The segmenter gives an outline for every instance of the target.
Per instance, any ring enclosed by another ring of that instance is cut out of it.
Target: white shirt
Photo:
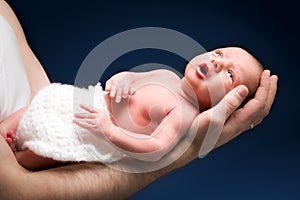
[[[29,104],[30,100],[30,89],[26,74],[22,60],[16,36],[13,30],[3,16],[0,15],[0,122],[12,113],[25,106]]]

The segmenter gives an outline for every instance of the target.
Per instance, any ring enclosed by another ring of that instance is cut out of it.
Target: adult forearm
[[[85,200],[94,199],[126,199],[138,191],[151,183],[160,177],[173,170],[187,163],[195,158],[192,152],[194,150],[189,149],[181,158],[170,165],[166,167],[156,171],[145,173],[130,173],[119,171],[98,163],[83,163],[70,165],[37,172],[32,172],[26,171],[18,166],[16,162],[9,166],[7,162],[5,165],[7,170],[1,170],[6,175],[4,176],[5,182],[1,177],[3,185],[0,188],[1,193],[0,198],[3,199],[23,199],[21,200],[40,199],[46,200],[59,199]]]
[[[19,44],[19,46],[27,77],[30,86],[31,94],[31,98],[32,98],[36,95],[39,90],[45,87],[50,84],[50,82],[44,69],[39,61],[34,54],[31,49],[28,45],[27,42],[22,42],[24,43]]]
[[[1,181],[0,190],[0,199],[20,199],[24,200],[29,199],[72,199],[77,200],[81,199],[85,200],[92,199],[125,199],[167,173],[188,163],[192,160],[197,157],[197,148],[194,143],[178,160],[176,160],[170,165],[156,171],[145,173],[129,173],[113,169],[98,163],[83,163],[65,166],[37,172],[30,172],[25,170],[18,165],[13,155],[4,140],[2,139],[0,158],[4,158],[2,164],[0,172]],[[173,156],[173,153],[166,155],[169,156]]]
[[[91,163],[83,163],[81,164],[71,165],[38,172],[32,172],[25,174],[20,181],[24,183],[21,190],[22,194],[22,199],[72,199],[76,200],[83,199],[81,200],[98,199],[125,199],[152,182],[159,176],[163,174],[157,173],[159,172],[144,174],[134,174],[118,171],[115,170],[101,164]]]

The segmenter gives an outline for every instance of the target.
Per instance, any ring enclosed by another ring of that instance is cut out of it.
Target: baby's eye
[[[218,51],[215,53],[217,58],[219,59],[222,58],[222,53]]]
[[[233,75],[231,71],[228,71],[226,72],[229,77],[229,78],[233,79]]]

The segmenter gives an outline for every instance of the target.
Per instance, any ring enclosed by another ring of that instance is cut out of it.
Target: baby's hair
[[[259,76],[259,80],[257,86],[255,90],[251,92],[249,90],[249,93],[242,103],[241,103],[240,107],[243,107],[247,102],[255,97],[255,95],[260,83],[260,78]],[[260,72],[259,75],[260,77],[261,75],[264,70],[264,68],[261,62],[254,56],[252,55],[254,54],[249,53],[248,50],[246,50],[252,57],[256,63],[255,66],[259,68]]]

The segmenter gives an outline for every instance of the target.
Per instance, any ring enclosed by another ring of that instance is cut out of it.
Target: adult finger
[[[233,90],[231,91],[227,94],[226,95],[224,100],[225,100],[226,115],[225,119],[227,119],[232,113],[234,111],[239,107],[248,94],[248,89],[246,86],[242,85],[239,86],[238,86]]]
[[[270,70],[266,70],[262,73],[261,77],[260,84],[253,99],[249,100],[244,106],[244,107],[237,111],[236,116],[239,120],[239,122],[241,125],[242,130],[246,130],[250,128],[250,124],[257,125],[262,119],[261,113],[265,113],[264,112],[269,94],[270,90]]]
[[[268,97],[270,88],[270,71],[268,70],[264,70],[261,76],[260,83],[260,84],[255,95],[254,99],[261,102],[265,102]]]
[[[199,152],[199,156],[207,155],[213,148],[221,142],[223,143],[224,137],[221,136],[222,132],[226,119],[230,116],[232,112],[238,108],[248,94],[248,90],[246,86],[242,85],[240,85],[235,88],[225,95],[225,97],[215,106],[213,108],[209,110],[211,118],[210,125],[204,138],[201,146]]]
[[[242,85],[240,85],[238,86],[226,94],[224,98],[215,106],[213,107],[212,111],[215,117],[217,117],[218,119],[222,116],[225,121],[231,114],[231,113],[237,109],[243,101],[247,95],[248,94],[248,90],[246,86]],[[225,113],[225,117],[224,115]]]
[[[277,88],[278,76],[274,75],[273,74],[270,78],[270,88],[268,98],[266,104],[266,114],[267,116],[269,112],[273,103],[277,92]]]
[[[263,120],[269,113],[272,105],[274,101],[277,90],[277,83],[278,77],[275,75],[274,75],[270,77],[270,85],[267,98],[265,101],[265,103],[262,108],[261,111],[257,112],[257,115],[252,119],[251,119],[250,123],[254,125],[256,125],[260,124]]]
[[[261,122],[265,116],[265,110],[271,87],[270,84],[270,70],[266,70],[262,73],[261,78],[260,85],[258,88],[254,98],[248,101],[244,106],[233,113],[232,114],[228,119],[225,125],[223,130],[226,134],[230,134],[232,138],[238,135],[242,132],[251,128],[252,125],[256,125],[260,123],[262,123]]]

